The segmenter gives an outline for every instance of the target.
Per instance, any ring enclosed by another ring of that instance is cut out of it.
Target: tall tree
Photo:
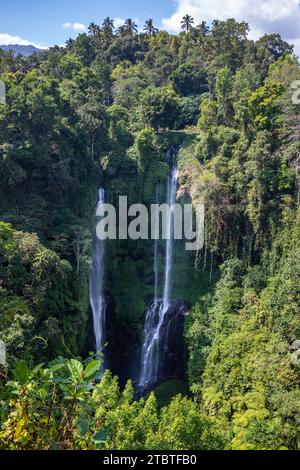
[[[196,28],[200,33],[201,37],[202,35],[203,37],[208,35],[209,33],[209,27],[206,22],[207,21],[202,21],[198,26],[197,24]]]
[[[103,22],[102,24],[102,28],[104,35],[106,39],[111,38],[113,35],[114,28],[114,24],[113,20],[109,17],[106,17]]]
[[[98,36],[101,30],[100,31],[100,27],[93,22],[91,23],[90,23],[88,27],[88,31],[89,35],[94,37]]]
[[[70,51],[74,48],[75,44],[75,40],[71,38],[70,38],[66,41],[65,45],[66,43],[66,48],[69,52]]]
[[[150,18],[145,22],[144,31],[145,33],[150,36],[153,36],[158,32],[158,28],[155,28],[154,25],[153,20],[154,19]]]
[[[126,28],[124,24],[122,25],[119,27],[118,27],[117,31],[116,31],[118,35],[123,37],[124,36],[126,35]]]
[[[130,18],[127,18],[124,24],[125,29],[125,33],[129,35],[132,35],[138,32],[138,30],[136,22]]]
[[[191,30],[193,26],[194,22],[194,19],[190,16],[192,15],[185,15],[182,20],[181,23],[181,29],[186,32],[187,35]]]

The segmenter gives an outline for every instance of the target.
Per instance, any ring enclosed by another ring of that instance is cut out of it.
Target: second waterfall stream
[[[146,314],[144,327],[141,365],[141,369],[138,386],[141,391],[145,390],[157,383],[162,376],[165,365],[165,356],[168,352],[168,337],[172,332],[170,325],[171,321],[166,322],[166,317],[171,307],[171,302],[170,297],[172,285],[173,251],[174,217],[172,207],[176,200],[176,195],[178,183],[178,171],[176,163],[176,152],[172,149],[172,166],[168,180],[167,197],[167,203],[170,209],[167,224],[167,232],[165,252],[163,297],[158,299],[158,277],[157,273],[158,259],[158,244],[155,240],[154,260],[155,282],[155,296],[148,309]]]
[[[92,264],[90,269],[89,278],[90,301],[93,317],[93,326],[96,349],[97,352],[101,352],[104,346],[105,332],[106,303],[104,295],[104,285],[105,241],[103,240],[99,240],[95,234],[94,240]],[[99,188],[99,198],[97,208],[105,203],[105,192],[103,188]]]

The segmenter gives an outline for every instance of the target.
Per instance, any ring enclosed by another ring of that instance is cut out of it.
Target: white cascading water
[[[158,239],[155,239],[154,254],[154,270],[155,282],[154,295],[154,299],[156,300],[158,296],[158,288],[159,280],[158,261]],[[159,188],[157,185],[156,192],[156,204],[160,203],[159,202]]]
[[[89,284],[90,304],[92,309],[93,319],[93,327],[95,339],[96,349],[97,352],[102,352],[104,345],[104,340],[106,308],[106,304],[104,294],[104,274],[105,252],[105,240],[100,240],[95,236],[93,248],[93,255],[92,262],[89,274]],[[105,203],[105,190],[101,187],[99,190],[99,198],[97,208]]]
[[[142,354],[141,372],[139,382],[139,388],[144,389],[158,381],[158,374],[160,363],[163,359],[160,353],[161,331],[165,316],[170,306],[170,298],[172,274],[173,256],[173,244],[174,222],[173,211],[169,210],[169,218],[167,222],[167,236],[166,245],[165,268],[163,299],[158,299],[157,296],[158,285],[157,287],[158,277],[157,271],[158,261],[158,250],[157,241],[155,241],[154,266],[155,276],[155,296],[153,301],[150,305],[146,314],[144,329],[144,334]],[[174,160],[168,182],[167,203],[171,209],[176,200],[176,193],[178,181],[178,171]]]
[[[165,273],[165,278],[163,300],[163,311],[166,312],[169,306],[170,300],[171,276],[172,272],[173,258],[173,239],[172,235],[174,232],[174,222],[173,211],[170,209],[167,227],[166,256]],[[178,181],[178,170],[175,164],[173,164],[171,175],[169,179],[168,188],[168,204],[171,209],[176,200],[176,193]]]

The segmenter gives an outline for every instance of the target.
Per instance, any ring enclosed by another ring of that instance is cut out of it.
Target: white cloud
[[[125,19],[118,17],[117,17],[112,21],[114,21],[114,25],[116,29],[117,29],[122,26],[125,22]]]
[[[87,30],[87,29],[86,25],[78,22],[70,23],[71,22],[67,22],[62,24],[63,29],[71,29],[77,32],[83,32]]]
[[[116,29],[117,29],[125,23],[126,19],[120,18],[121,17],[117,17],[112,21],[114,21],[114,25]],[[139,30],[142,26],[142,23],[140,19],[136,17],[132,19],[137,25],[137,26]]]
[[[5,33],[0,33],[0,44],[3,45],[24,45],[22,46],[32,45],[40,49],[44,49],[48,48],[46,46],[42,46],[33,42],[20,38],[22,37],[12,35]]]
[[[184,14],[189,14],[193,16],[196,24],[203,20],[210,22],[215,19],[224,20],[228,18],[234,18],[239,21],[243,20],[248,22],[251,30],[249,37],[255,40],[264,34],[281,33],[282,37],[292,43],[299,44],[300,38],[300,10],[298,4],[298,0],[176,0],[177,5],[175,13],[168,18],[164,18],[162,21],[163,26],[169,31],[176,32],[180,31],[180,23]]]

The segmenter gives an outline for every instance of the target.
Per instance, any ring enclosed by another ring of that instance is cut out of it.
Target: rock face
[[[295,340],[292,344],[291,346],[291,350],[294,351],[298,350],[299,348],[300,350],[300,340]]]
[[[300,363],[300,340],[295,340],[290,347],[290,348],[292,352],[291,356],[291,360],[292,364],[297,365]]]
[[[161,340],[159,346],[159,353],[162,359],[159,364],[157,382],[167,379],[174,378],[181,378],[184,376],[185,366],[184,361],[185,353],[184,349],[183,332],[184,318],[187,313],[187,305],[179,301],[172,301],[165,315],[163,324],[161,328]]]

